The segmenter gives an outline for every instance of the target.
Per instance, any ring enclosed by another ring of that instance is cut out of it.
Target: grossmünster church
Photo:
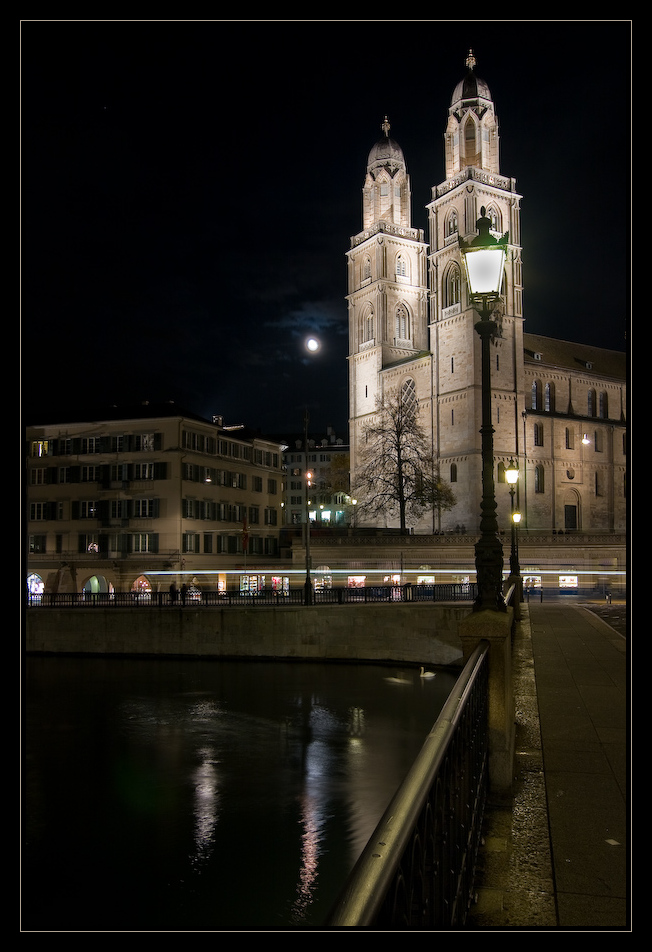
[[[362,229],[352,239],[348,253],[349,399],[352,492],[366,428],[376,412],[378,398],[393,392],[417,400],[420,426],[431,441],[439,477],[451,485],[457,504],[449,511],[427,514],[410,527],[416,532],[478,532],[482,491],[480,338],[473,327],[480,317],[468,301],[459,240],[470,240],[477,234],[476,223],[484,207],[494,237],[509,236],[501,299],[493,316],[498,328],[491,345],[491,393],[496,499],[499,524],[509,525],[511,500],[503,472],[512,460],[520,468],[515,503],[522,515],[521,527],[532,532],[624,532],[626,527],[626,354],[525,332],[524,299],[528,277],[522,261],[520,199],[515,179],[499,167],[499,123],[489,87],[478,75],[472,51],[466,60],[466,74],[454,89],[444,127],[445,179],[432,187],[428,211],[428,237],[412,226],[410,180],[405,156],[386,118],[369,154],[363,188]]]

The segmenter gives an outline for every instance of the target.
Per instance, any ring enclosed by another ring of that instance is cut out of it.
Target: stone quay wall
[[[458,630],[460,623],[472,610],[471,604],[437,604],[373,604],[229,608],[184,607],[131,609],[115,608],[29,608],[25,618],[25,649],[27,653],[150,656],[298,660],[358,661],[419,663],[443,666],[462,665],[463,651]]]

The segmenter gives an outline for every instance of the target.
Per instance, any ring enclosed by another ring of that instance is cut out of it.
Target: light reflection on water
[[[409,768],[455,681],[446,670],[425,684],[413,669],[402,672],[408,684],[388,683],[385,669],[374,665],[32,658],[27,661],[25,705],[24,825],[22,910],[24,931],[269,931],[319,926],[395,790]]]

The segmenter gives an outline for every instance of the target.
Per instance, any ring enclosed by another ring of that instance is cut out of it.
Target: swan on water
[[[387,677],[383,679],[388,683],[403,684],[409,684],[412,682],[408,679],[396,677]]]
[[[420,676],[421,678],[430,679],[435,677],[436,676],[434,672],[429,671],[425,671],[423,666],[421,666],[420,671]]]

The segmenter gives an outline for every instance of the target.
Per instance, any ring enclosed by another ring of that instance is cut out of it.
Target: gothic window
[[[363,271],[362,276],[363,280],[367,280],[371,278],[371,261],[369,256],[365,256],[363,263]]]
[[[412,378],[408,378],[404,383],[401,389],[401,402],[405,412],[411,414],[415,413],[418,405],[415,382]]]
[[[599,416],[604,419],[608,418],[608,396],[606,392],[601,392],[599,398]]]
[[[458,231],[458,216],[456,210],[452,210],[449,215],[446,221],[446,237],[456,234]]]
[[[396,308],[396,337],[400,339],[406,340],[410,338],[409,317],[407,309],[402,303]]]
[[[596,402],[596,394],[595,390],[589,390],[588,395],[587,408],[588,416],[592,417],[596,416],[597,409]]]
[[[572,429],[566,427],[566,448],[571,450],[574,449],[574,435]]]
[[[545,489],[544,470],[542,466],[539,465],[535,467],[534,475],[535,479],[535,493],[543,493]]]
[[[502,232],[502,219],[499,210],[495,206],[491,206],[486,209],[486,214],[490,221],[490,230],[497,232]]]
[[[543,435],[543,425],[540,423],[534,423],[534,446],[544,446]]]
[[[464,129],[464,139],[465,159],[466,165],[471,165],[476,164],[476,129],[475,122],[469,117]]]
[[[443,286],[443,303],[444,309],[460,302],[460,289],[461,285],[460,272],[459,268],[456,264],[452,264],[447,270],[444,277]]]
[[[374,315],[373,310],[369,307],[363,316],[361,332],[362,334],[362,342],[373,340],[374,336]]]
[[[553,383],[547,382],[545,388],[545,410],[548,412],[554,412],[555,408],[555,388]]]
[[[534,381],[531,390],[531,410],[538,410],[542,409],[541,385],[540,381]]]
[[[396,261],[396,275],[399,276],[404,277],[408,276],[409,272],[408,267],[408,262],[406,256],[400,253],[398,253]]]
[[[457,463],[452,463],[450,467],[450,483],[457,482]]]

